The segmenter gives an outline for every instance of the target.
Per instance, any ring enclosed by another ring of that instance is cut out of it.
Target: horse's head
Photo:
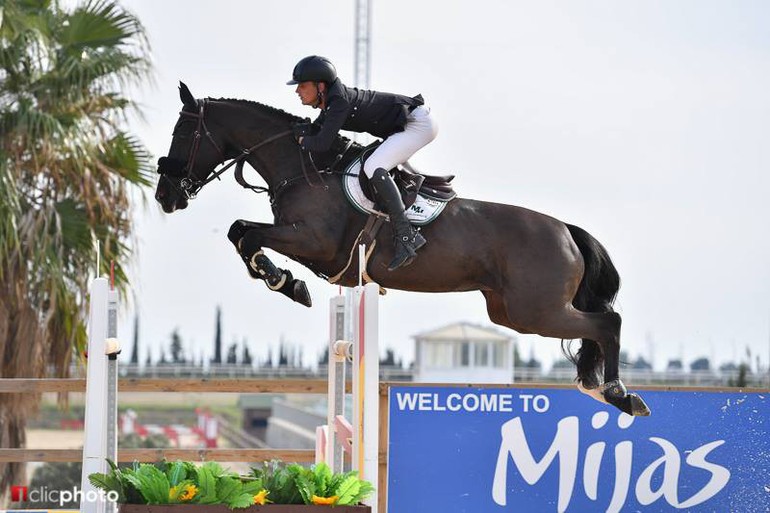
[[[180,81],[179,91],[183,106],[173,132],[171,145],[167,156],[160,158],[158,162],[158,172],[160,176],[157,187],[155,197],[166,213],[186,208],[189,200],[193,198],[219,163],[225,160],[223,152],[224,142],[217,139],[217,135],[209,132],[206,125],[206,100],[196,100],[186,85]]]

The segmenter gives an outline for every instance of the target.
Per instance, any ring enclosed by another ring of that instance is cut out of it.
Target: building
[[[506,335],[494,328],[475,325],[464,322],[460,322],[414,336],[415,344],[415,381],[427,383],[513,383],[513,351],[514,337]]]
[[[249,434],[262,440],[266,440],[269,419],[272,415],[274,394],[241,394],[238,399],[237,405],[242,412],[242,419],[241,430]]]

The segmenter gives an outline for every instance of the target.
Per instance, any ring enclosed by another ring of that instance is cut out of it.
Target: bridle
[[[283,131],[243,151],[224,167],[214,172],[208,177],[202,180],[195,177],[192,173],[198,153],[203,134],[216,150],[220,158],[215,167],[227,160],[222,150],[213,137],[206,124],[205,117],[206,109],[209,99],[197,100],[198,112],[180,111],[180,115],[197,119],[197,126],[192,135],[193,139],[185,165],[178,174],[159,170],[159,174],[163,175],[182,176],[178,186],[172,180],[168,180],[172,185],[180,190],[187,200],[194,199],[199,191],[207,184],[215,179],[219,180],[221,175],[231,167],[237,164],[236,173],[236,179],[239,184],[256,192],[267,192],[267,188],[249,184],[242,178],[242,167],[246,158],[260,148],[285,136],[292,134],[292,130]]]
[[[231,167],[235,166],[234,176],[238,184],[257,193],[267,192],[270,197],[271,208],[276,212],[280,196],[289,188],[303,179],[311,187],[329,189],[323,178],[323,174],[341,174],[334,169],[353,145],[353,141],[349,141],[343,150],[338,153],[331,165],[320,171],[314,162],[311,153],[307,152],[313,170],[320,180],[320,184],[312,184],[305,163],[305,153],[301,146],[297,145],[300,156],[300,163],[303,174],[283,180],[273,187],[266,187],[250,184],[243,177],[243,168],[246,158],[264,146],[293,133],[291,129],[283,131],[243,151],[223,168],[216,170],[208,177],[204,179],[198,179],[192,174],[203,135],[216,150],[219,156],[219,160],[214,167],[223,163],[227,158],[207,127],[205,119],[206,109],[209,99],[196,100],[199,112],[180,111],[180,116],[195,118],[197,122],[187,160],[178,172],[160,169],[158,173],[164,176],[182,177],[177,185],[174,180],[167,180],[171,185],[182,193],[187,200],[194,199],[199,191],[207,184],[216,179],[221,180],[220,176]]]

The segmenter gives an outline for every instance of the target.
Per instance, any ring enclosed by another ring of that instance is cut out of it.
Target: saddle
[[[443,202],[447,202],[457,196],[450,182],[454,179],[455,175],[446,175],[440,176],[428,175],[417,172],[412,166],[407,163],[389,171],[401,193],[404,204],[407,209],[414,204],[419,194],[423,196]],[[374,192],[365,173],[359,172],[358,178],[362,191],[368,200],[375,201]],[[364,148],[360,156],[362,169],[365,161],[382,142],[377,141]]]

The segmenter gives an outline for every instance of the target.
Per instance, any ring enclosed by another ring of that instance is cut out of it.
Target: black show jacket
[[[340,129],[357,132],[366,132],[376,137],[385,138],[393,134],[404,130],[408,113],[414,108],[424,104],[422,96],[409,97],[401,95],[347,87],[337,78],[327,89],[325,107],[313,123],[321,128],[316,135],[303,137],[302,148],[311,151],[328,151]]]

